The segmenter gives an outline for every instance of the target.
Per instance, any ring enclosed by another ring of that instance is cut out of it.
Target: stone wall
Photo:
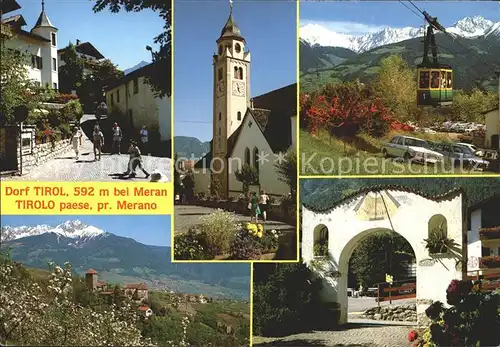
[[[416,304],[408,304],[406,305],[389,306],[381,307],[375,307],[367,310],[363,313],[362,317],[369,319],[379,320],[396,321],[417,321],[417,317]]]
[[[37,144],[36,145],[35,134],[33,131],[32,144],[32,151],[23,153],[22,157],[22,174],[26,174],[40,165],[48,161],[61,155],[71,149],[71,139],[59,140],[59,141]],[[17,158],[18,168],[21,168],[21,158],[18,150]],[[18,140],[18,149],[20,144]]]

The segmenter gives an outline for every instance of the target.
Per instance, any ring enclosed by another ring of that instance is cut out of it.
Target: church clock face
[[[217,88],[216,93],[217,91],[217,96],[218,98],[223,96],[224,94],[224,83],[225,82],[221,81],[217,83],[217,87],[215,88]]]
[[[245,94],[245,83],[240,81],[233,81],[232,89],[233,95],[238,96],[244,96]]]

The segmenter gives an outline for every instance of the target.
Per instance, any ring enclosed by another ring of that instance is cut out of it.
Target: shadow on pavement
[[[179,213],[179,215],[186,216],[199,216],[208,215],[211,213],[206,212],[208,213]]]

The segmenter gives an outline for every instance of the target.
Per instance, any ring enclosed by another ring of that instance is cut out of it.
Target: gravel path
[[[365,320],[354,320],[350,319],[350,323],[338,331],[316,331],[308,333],[302,333],[280,338],[266,338],[257,336],[253,338],[253,346],[287,346],[291,347],[308,346],[320,346],[343,347],[351,346],[364,347],[404,347],[409,345],[407,338],[408,334],[412,327],[408,322],[400,323],[405,325],[396,325],[396,322],[377,322]]]
[[[131,181],[150,182],[145,178],[143,173],[138,168],[136,178],[122,178],[116,174],[122,173],[127,169],[129,158],[128,154],[115,155],[103,154],[100,161],[94,161],[93,146],[92,142],[86,137],[80,149],[80,157],[77,162],[75,154],[71,148],[60,156],[32,169],[28,174],[21,176],[10,176],[2,177],[2,180],[8,181],[13,180],[40,181],[118,181]],[[144,166],[150,173],[155,170],[157,170],[167,177],[170,177],[171,165],[171,159],[142,155]]]

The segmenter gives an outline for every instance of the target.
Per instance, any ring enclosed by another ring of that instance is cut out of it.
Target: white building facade
[[[2,24],[10,26],[13,35],[12,39],[7,41],[6,46],[15,50],[28,54],[28,59],[26,67],[30,78],[42,86],[47,86],[57,90],[59,85],[58,76],[58,62],[57,49],[58,39],[57,35],[58,29],[52,24],[45,11],[45,6],[42,0],[42,10],[34,27],[29,31],[25,30],[26,23],[22,15],[13,15],[2,19]]]

